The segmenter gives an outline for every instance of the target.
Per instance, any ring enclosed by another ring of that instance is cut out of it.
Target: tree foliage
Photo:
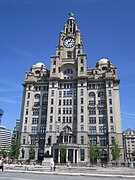
[[[6,158],[8,155],[8,151],[3,149],[1,149],[0,152],[0,156],[3,156],[1,157]]]
[[[17,141],[13,143],[11,147],[10,156],[15,159],[18,159],[20,152],[20,145]]]
[[[90,159],[94,160],[92,161],[98,161],[96,160],[100,159],[101,154],[100,149],[96,146],[91,146],[89,150],[89,155]]]
[[[34,159],[35,157],[35,151],[33,147],[31,147],[29,151],[29,159]]]
[[[121,149],[119,147],[118,141],[117,143],[115,139],[114,142],[114,143],[111,149],[112,152],[111,152],[114,159],[115,160],[120,160],[118,159],[122,156]]]

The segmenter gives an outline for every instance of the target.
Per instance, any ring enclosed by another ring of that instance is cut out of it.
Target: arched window
[[[89,95],[89,105],[95,105],[96,101],[94,100],[96,99],[95,94],[94,92],[90,92]]]
[[[98,94],[98,97],[101,98],[105,97],[105,96],[104,92],[100,91]]]
[[[35,94],[35,99],[40,99],[40,94]]]

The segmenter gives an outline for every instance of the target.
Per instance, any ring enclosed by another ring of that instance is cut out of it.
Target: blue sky
[[[104,57],[112,61],[114,65],[118,67],[118,73],[121,81],[120,86],[121,108],[123,130],[130,128],[135,129],[135,70],[134,72],[135,64],[135,0],[0,0],[0,106],[4,111],[4,115],[2,119],[2,124],[6,126],[9,129],[13,129],[16,119],[20,117],[22,96],[23,91],[22,84],[24,80],[25,72],[29,70],[34,63],[41,62],[45,63],[48,69],[50,68],[50,56],[55,54],[55,47],[59,42],[59,33],[62,29],[68,18],[68,13],[72,11],[75,15],[76,21],[81,32],[84,46],[84,50],[87,55],[87,67],[95,67],[96,62]]]

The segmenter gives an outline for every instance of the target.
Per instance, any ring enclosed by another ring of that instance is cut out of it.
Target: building
[[[4,112],[0,107],[0,126],[1,124],[1,120],[4,113]]]
[[[135,130],[128,129],[124,131],[123,134],[124,151],[124,155],[125,161],[130,162],[135,161]]]
[[[26,72],[26,74],[23,86],[24,88],[21,115],[20,137],[21,147],[21,153],[20,158],[25,160],[29,159],[29,155],[32,147],[35,151],[34,156],[35,160],[41,160],[49,147],[56,163],[66,162],[77,163],[86,163],[90,161],[88,154],[89,150],[92,145],[97,145],[101,150],[101,160],[108,162],[112,160],[111,152],[111,148],[115,139],[119,141],[119,145],[123,152],[123,149],[121,119],[119,93],[119,81],[117,73],[117,68],[109,60],[104,58],[98,61],[95,68],[88,68],[86,64],[86,55],[83,50],[83,44],[80,31],[73,16],[70,16],[62,31],[60,32],[59,43],[56,47],[56,55],[51,56],[50,71],[46,69],[46,66],[42,63],[38,63],[32,66],[29,72]],[[61,149],[65,149],[67,155],[64,159],[60,156]]]
[[[16,124],[13,131],[12,136],[12,143],[14,143],[19,140],[19,129],[20,123],[20,119],[16,119]]]
[[[0,126],[0,151],[1,149],[6,150],[10,150],[11,146],[11,135],[12,137],[11,131],[7,129],[3,126]]]

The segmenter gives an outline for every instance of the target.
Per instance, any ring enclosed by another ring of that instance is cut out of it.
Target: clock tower
[[[76,75],[79,77],[86,76],[86,54],[84,54],[83,49],[83,45],[81,36],[80,31],[77,27],[77,25],[72,13],[71,13],[69,18],[66,23],[63,30],[60,32],[59,39],[59,45],[56,46],[56,56],[52,56],[51,59],[51,72],[50,76],[52,77],[56,77],[62,79],[62,71],[65,66],[68,62],[68,66],[72,66],[73,71],[75,71]]]

